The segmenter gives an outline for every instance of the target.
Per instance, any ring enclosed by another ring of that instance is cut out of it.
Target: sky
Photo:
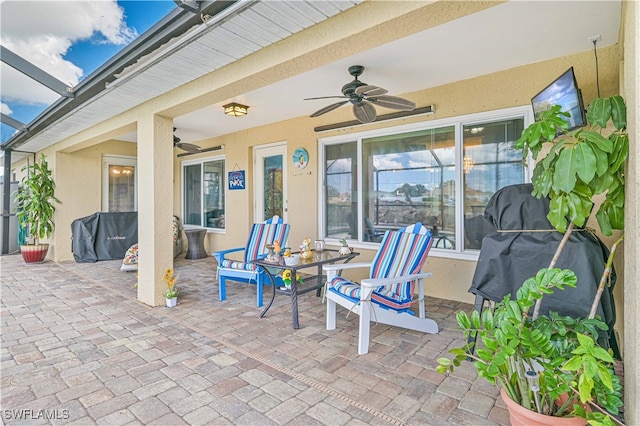
[[[68,85],[75,86],[137,37],[177,7],[173,0],[139,0],[135,1],[93,0],[62,1],[56,0],[0,0],[0,44]],[[23,123],[27,124],[47,107],[58,99],[59,95],[1,62],[0,72],[1,112]],[[1,139],[4,144],[16,130],[2,123],[1,130]]]

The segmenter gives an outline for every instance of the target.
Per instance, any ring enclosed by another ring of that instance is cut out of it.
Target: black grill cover
[[[507,294],[511,294],[513,299],[525,280],[536,275],[539,270],[548,266],[563,236],[558,231],[540,232],[500,232],[500,230],[549,230],[553,229],[546,216],[549,210],[549,198],[539,199],[531,195],[533,187],[531,183],[508,186],[496,192],[487,205],[484,216],[499,230],[484,236],[470,292],[493,301],[499,301]],[[585,230],[575,229],[555,266],[561,269],[572,269],[578,278],[576,288],[555,291],[552,295],[545,295],[541,307],[541,314],[546,314],[551,310],[563,315],[583,318],[588,316],[609,253],[608,249],[600,239]],[[617,278],[614,270],[611,275],[612,286],[604,291],[598,311],[600,317],[612,331],[615,321],[615,308],[613,298],[613,286]]]
[[[138,241],[137,212],[98,212],[89,216],[74,220],[71,225],[72,231],[72,250],[75,261],[79,263],[86,263],[104,260],[124,259],[127,249]]]

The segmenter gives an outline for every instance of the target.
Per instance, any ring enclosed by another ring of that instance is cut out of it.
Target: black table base
[[[325,283],[326,278],[322,273],[322,265],[340,262],[347,263],[360,253],[351,253],[347,255],[341,255],[335,250],[324,250],[317,252],[312,252],[312,256],[308,259],[301,259],[297,265],[289,266],[284,263],[282,258],[279,263],[272,263],[262,260],[252,262],[264,268],[269,277],[273,288],[273,292],[270,300],[261,313],[259,317],[263,318],[274,302],[276,293],[289,294],[291,299],[292,313],[292,325],[294,329],[299,329],[299,325],[298,304],[297,300],[298,296],[311,291],[316,290],[316,295],[320,297],[320,292]],[[280,271],[291,270],[291,290],[279,290],[276,286],[276,282],[273,270]],[[317,273],[304,279],[305,282],[317,280],[314,285],[304,285],[300,288],[295,278],[299,270],[313,267],[317,267]]]

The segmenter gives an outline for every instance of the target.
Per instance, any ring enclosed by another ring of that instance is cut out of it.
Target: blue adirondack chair
[[[263,287],[265,283],[270,284],[269,276],[264,269],[249,262],[256,259],[265,257],[268,251],[265,245],[272,244],[277,241],[281,247],[285,247],[290,228],[290,224],[285,224],[280,217],[276,216],[262,223],[256,223],[252,226],[246,246],[242,247],[219,251],[212,253],[218,264],[217,268],[219,284],[219,300],[223,302],[226,298],[226,279],[256,285],[257,296],[256,301],[258,307],[263,306]],[[229,253],[244,251],[244,260],[235,260],[226,257]]]
[[[322,268],[327,276],[327,330],[334,330],[336,326],[336,305],[340,305],[360,316],[358,354],[368,354],[370,335],[370,323],[372,319],[376,322],[428,333],[438,333],[438,325],[434,320],[426,318],[424,303],[424,278],[431,277],[431,273],[421,271],[433,241],[430,231],[419,222],[396,231],[387,231],[372,262],[363,262],[335,265],[327,265]],[[338,271],[361,267],[370,267],[369,278],[362,280],[359,284],[337,275]],[[414,301],[414,294],[416,283],[418,287],[419,316],[409,308]]]

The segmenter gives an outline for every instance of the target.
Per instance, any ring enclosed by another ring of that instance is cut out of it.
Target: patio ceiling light
[[[225,115],[237,116],[235,117],[247,115],[247,112],[249,107],[244,105],[233,102],[223,106]]]

